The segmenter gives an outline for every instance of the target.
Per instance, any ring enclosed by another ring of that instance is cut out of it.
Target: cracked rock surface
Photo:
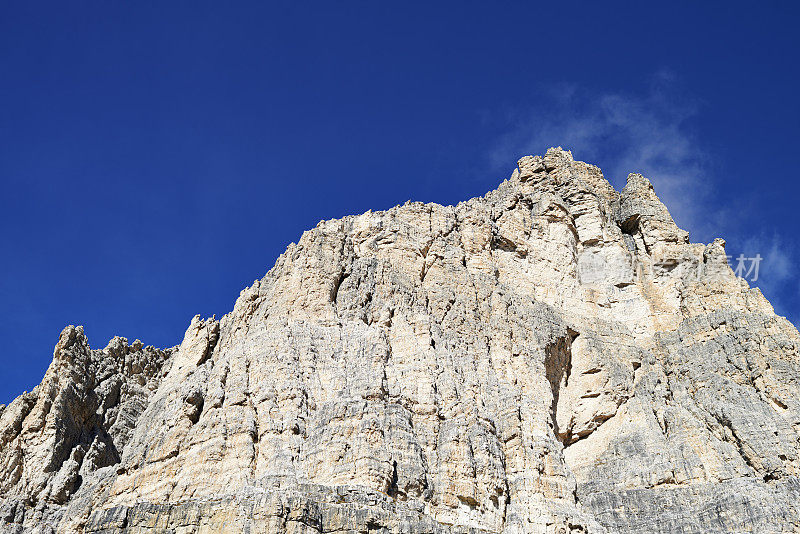
[[[570,151],[550,149],[544,157],[527,156],[496,190],[454,206],[416,203],[320,223],[288,248],[265,277],[241,292],[232,312],[219,320],[194,317],[179,348],[160,350],[115,337],[104,350],[91,350],[80,326],[64,329],[42,384],[0,409],[0,530],[11,532],[52,532],[499,533],[776,533],[800,531],[800,336],[795,326],[776,314],[759,291],[735,276],[725,261],[724,241],[696,245],[675,223],[646,178],[633,173],[621,193],[614,190],[597,167],[573,160]]]

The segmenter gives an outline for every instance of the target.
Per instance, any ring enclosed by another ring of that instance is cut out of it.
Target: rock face
[[[194,318],[179,348],[161,351],[116,337],[104,350],[90,350],[81,327],[64,329],[43,383],[0,410],[0,523],[6,531],[76,532],[475,533],[642,533],[800,532],[800,334],[727,266],[722,239],[707,245],[690,243],[643,176],[632,174],[619,194],[596,167],[574,160],[569,152],[551,148],[544,157],[522,157],[511,177],[485,196],[453,206],[417,203],[321,223],[285,251],[267,275],[242,292],[232,312],[219,320]]]

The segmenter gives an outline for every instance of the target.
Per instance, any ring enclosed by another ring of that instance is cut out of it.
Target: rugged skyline
[[[800,320],[796,240],[798,183],[794,174],[796,141],[800,136],[800,62],[791,59],[800,48],[798,5],[788,2],[744,3],[507,3],[500,9],[473,2],[331,4],[316,2],[289,5],[245,0],[234,5],[177,1],[157,4],[88,1],[73,5],[45,0],[38,2],[7,2],[0,6],[0,94],[0,182],[4,197],[0,270],[1,404],[36,386],[49,364],[57,335],[66,324],[81,324],[97,346],[118,335],[163,347],[176,342],[195,313],[220,316],[230,311],[231,297],[253,282],[296,237],[322,220],[391,207],[409,199],[446,205],[492,191],[519,157],[559,145],[600,166],[611,183],[621,191],[629,171],[646,174],[695,243],[725,238],[730,254],[765,255],[760,284],[781,315]]]

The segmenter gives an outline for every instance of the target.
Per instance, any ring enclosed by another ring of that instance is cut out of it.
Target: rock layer
[[[679,229],[645,177],[633,173],[619,194],[596,167],[574,160],[569,151],[550,149],[544,157],[524,156],[510,178],[488,194],[453,206],[416,203],[321,223],[285,251],[265,277],[242,292],[232,311],[220,320],[194,318],[179,348],[161,351],[116,337],[104,350],[91,350],[80,327],[64,329],[42,384],[0,411],[0,523],[8,531],[107,532],[321,532],[473,533],[800,532],[800,396],[800,335],[795,327],[775,313],[761,292],[735,276],[726,263],[723,240],[696,245]]]

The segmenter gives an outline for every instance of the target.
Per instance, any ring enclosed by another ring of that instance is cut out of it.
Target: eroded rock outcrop
[[[265,277],[242,292],[233,310],[219,321],[194,318],[179,348],[160,351],[116,338],[102,351],[91,351],[80,328],[65,329],[43,383],[0,411],[0,520],[6,529],[69,532],[476,532],[540,533],[667,532],[800,532],[800,396],[800,335],[726,265],[723,240],[696,245],[678,228],[646,178],[633,173],[619,194],[596,167],[574,160],[569,152],[551,148],[544,157],[523,157],[510,178],[485,196],[452,206],[416,203],[321,223],[285,251]]]
[[[81,327],[68,326],[61,334],[55,349],[53,361],[40,385],[19,397],[0,413],[0,493],[3,497],[0,520],[10,524],[45,527],[57,523],[59,512],[86,480],[90,480],[98,470],[118,464],[123,450],[132,436],[137,420],[157,388],[171,352],[145,347],[139,340],[130,345],[125,338],[113,338],[103,350],[91,350]]]

